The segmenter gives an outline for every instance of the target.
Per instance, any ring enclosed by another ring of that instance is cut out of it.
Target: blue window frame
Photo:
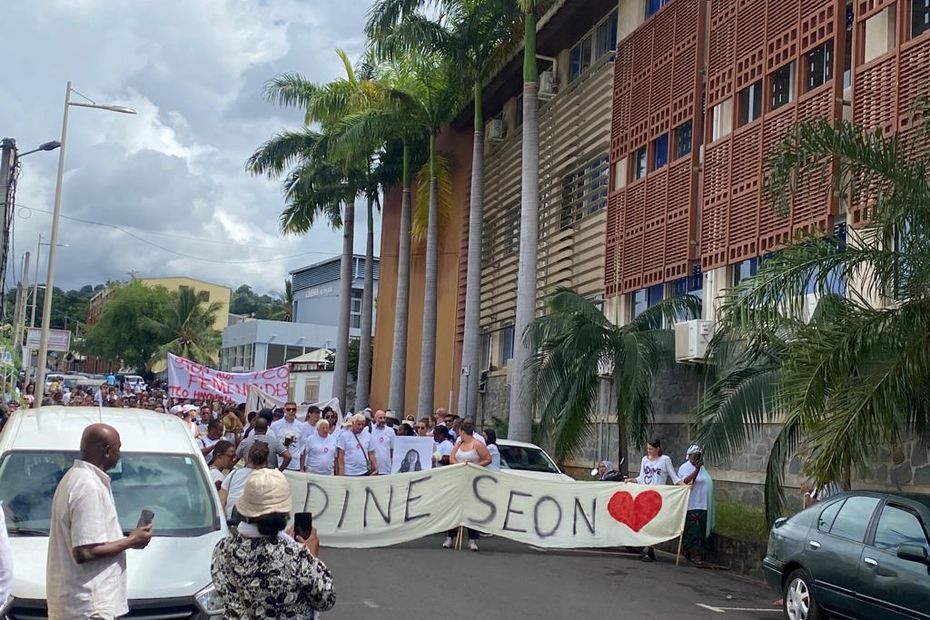
[[[634,319],[644,312],[648,307],[647,289],[639,289],[632,293],[632,318]]]
[[[672,0],[647,0],[646,11],[646,16],[647,18],[652,15],[659,11],[662,7],[669,3]]]
[[[647,292],[648,307],[652,307],[661,302],[664,298],[664,284],[658,284],[648,287]]]
[[[759,260],[758,258],[750,258],[739,263],[733,266],[733,286],[737,286],[740,282],[756,275],[758,270]]]
[[[669,149],[669,138],[667,133],[659,136],[652,142],[652,170],[657,170],[663,167],[668,163]]]

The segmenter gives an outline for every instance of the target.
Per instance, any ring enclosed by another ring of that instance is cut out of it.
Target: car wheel
[[[814,597],[811,578],[807,571],[802,569],[797,569],[790,574],[786,582],[783,599],[784,616],[789,620],[822,620],[826,616],[821,611]]]

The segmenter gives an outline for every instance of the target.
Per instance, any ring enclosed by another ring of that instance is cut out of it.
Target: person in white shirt
[[[335,469],[335,475],[352,476],[378,475],[378,468],[377,457],[371,446],[371,437],[366,428],[366,419],[364,414],[357,414],[351,417],[352,427],[339,435],[336,442],[337,450]]]
[[[694,444],[688,448],[685,462],[679,468],[678,473],[684,484],[690,484],[691,488],[684,530],[682,537],[682,545],[685,557],[699,566],[703,563],[705,552],[705,542],[714,528],[714,518],[713,481],[703,462],[701,446]]]
[[[635,479],[636,483],[649,486],[667,485],[667,479],[671,479],[674,485],[681,484],[681,479],[668,456],[663,454],[660,440],[656,437],[647,442],[647,454],[642,458],[639,476]],[[654,547],[645,547],[642,552],[641,559],[647,562],[655,561]]]
[[[394,429],[386,425],[386,412],[380,409],[375,411],[374,416],[374,424],[371,429],[372,447],[377,457],[378,465],[378,473],[383,475],[390,474],[392,466],[392,461],[395,433]]]
[[[501,467],[500,461],[501,457],[499,449],[497,445],[496,430],[488,428],[483,431],[483,436],[489,453],[491,457],[491,461],[487,468],[493,470],[500,471]]]
[[[218,443],[223,439],[224,428],[222,422],[215,420],[211,420],[207,426],[206,434],[201,436],[197,441],[201,448],[201,451],[205,459],[209,462],[213,451]]]
[[[434,459],[437,465],[446,465],[450,464],[450,458],[454,445],[450,435],[446,426],[442,425],[438,425],[433,429],[434,447]]]
[[[107,471],[119,462],[121,444],[119,434],[113,427],[103,424],[92,424],[84,430],[81,441],[81,454],[61,480],[53,496],[47,558],[46,591],[49,617],[61,620],[93,618],[110,619],[129,613],[127,593],[126,564],[126,550],[146,548],[152,536],[152,524],[138,527],[125,537],[119,521]]]
[[[296,458],[292,458],[287,467],[289,471],[300,471],[300,459],[296,456],[301,453],[301,442],[308,429],[307,423],[296,420],[297,412],[297,406],[295,402],[287,402],[284,406],[284,417],[271,425],[271,429],[281,443]]]
[[[262,442],[253,442],[246,455],[246,462],[244,467],[231,471],[223,481],[219,493],[220,502],[228,520],[235,520],[233,512],[236,502],[243,493],[247,479],[256,470],[266,468],[269,455],[269,444]]]
[[[236,448],[232,443],[224,439],[220,439],[215,445],[209,459],[209,470],[211,478],[218,492],[227,474],[234,467],[236,460]]]
[[[322,418],[317,423],[314,435],[307,434],[303,443],[303,452],[301,458],[301,471],[323,475],[333,475],[335,459],[337,451],[336,436],[330,432],[330,424]]]

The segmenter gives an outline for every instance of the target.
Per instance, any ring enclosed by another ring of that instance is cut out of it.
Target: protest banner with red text
[[[173,398],[201,400],[223,400],[228,402],[245,403],[251,386],[276,398],[287,399],[289,386],[289,368],[285,365],[265,370],[242,373],[234,373],[219,371],[178,356],[168,353],[168,395]]]

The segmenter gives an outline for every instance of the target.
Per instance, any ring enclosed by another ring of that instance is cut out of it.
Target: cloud
[[[55,284],[69,289],[126,277],[130,271],[145,276],[186,275],[233,286],[245,283],[260,291],[280,290],[289,270],[341,253],[341,234],[322,227],[301,238],[281,236],[278,225],[282,203],[279,183],[246,175],[243,164],[252,151],[278,129],[299,124],[300,112],[280,109],[262,100],[263,83],[277,73],[294,70],[317,82],[333,79],[343,70],[333,50],[340,46],[357,58],[364,45],[362,29],[369,0],[197,0],[138,1],[134,0],[48,0],[5,3],[6,46],[23,51],[0,83],[0,134],[15,137],[22,151],[59,136],[65,83],[70,79],[78,91],[95,100],[129,105],[138,111],[136,117],[72,107],[68,136],[60,241],[71,247],[60,248]],[[14,245],[15,273],[24,250],[35,251],[38,234],[48,235],[57,161],[56,153],[37,153],[25,159],[18,189]],[[358,201],[355,251],[364,252],[365,209]]]

